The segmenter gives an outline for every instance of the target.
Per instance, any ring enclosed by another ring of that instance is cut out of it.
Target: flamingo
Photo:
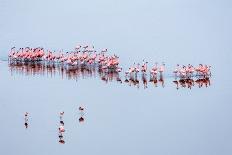
[[[65,132],[65,129],[63,125],[60,125],[59,129],[58,127],[59,131],[60,132]]]
[[[138,63],[136,68],[135,66],[135,72],[138,73],[140,72],[140,64]]]
[[[150,73],[153,75],[157,75],[158,71],[158,65],[157,67],[158,63],[155,63],[155,66],[151,69]]]
[[[84,111],[84,108],[80,106],[78,109],[81,111]]]
[[[144,62],[144,61],[143,59],[143,63],[141,71],[144,73],[146,73],[147,69],[147,63],[149,62]]]
[[[11,63],[18,62],[22,63],[30,61],[31,62],[39,61],[43,60],[50,70],[51,66],[55,66],[56,61],[59,65],[60,70],[63,74],[66,69],[65,65],[76,66],[72,68],[72,72],[68,66],[67,73],[69,76],[88,74],[92,75],[95,71],[95,69],[99,69],[99,73],[102,79],[109,81],[114,78],[120,80],[118,74],[124,70],[120,66],[120,61],[119,57],[115,54],[111,55],[105,54],[109,50],[106,48],[102,50],[97,53],[93,46],[86,45],[86,46],[77,45],[74,51],[63,52],[63,50],[59,51],[49,50],[45,50],[44,48],[40,47],[33,48],[29,47],[25,47],[17,49],[13,46],[9,51],[9,59]],[[198,66],[194,66],[190,64],[182,67],[178,64],[173,72],[175,74],[176,78],[180,78],[181,82],[178,81],[179,84],[191,88],[193,83],[191,80],[195,74],[198,78],[208,78],[211,74],[211,65],[199,64]],[[129,67],[128,71],[125,72],[126,82],[128,75],[130,75],[130,80],[130,84],[138,84],[137,74],[140,72],[146,75],[147,70],[148,66],[147,67],[148,61],[147,63],[144,59],[142,64],[136,63]],[[150,81],[155,81],[155,77],[160,73],[160,77],[165,71],[165,66],[164,62],[160,67],[156,64],[150,69]],[[24,65],[24,68],[21,70],[26,70]],[[30,70],[29,73],[34,70]],[[117,74],[116,76],[112,74]],[[205,83],[202,84],[205,85]]]
[[[64,111],[61,111],[60,114],[62,117],[64,115]]]
[[[25,118],[24,117],[25,122],[24,125],[27,130],[28,126],[28,117],[29,113],[27,112],[24,114]]]
[[[28,112],[25,112],[24,116],[26,117],[30,114]]]
[[[102,49],[101,53],[102,52],[107,52],[108,50],[109,49],[106,48]]]

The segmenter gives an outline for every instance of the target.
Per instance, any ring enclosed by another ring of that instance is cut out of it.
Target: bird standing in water
[[[28,117],[29,113],[27,111],[24,115],[24,116],[25,123],[24,123],[26,130],[28,127]]]
[[[81,112],[82,110],[83,112],[84,108],[80,106],[79,109]]]
[[[82,122],[84,122],[84,108],[80,106],[79,108],[80,114],[79,120],[80,124]]]

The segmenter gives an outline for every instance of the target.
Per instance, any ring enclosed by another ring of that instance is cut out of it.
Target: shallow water
[[[0,32],[0,113],[1,128],[0,154],[16,154],[20,155],[39,154],[99,154],[103,155],[114,154],[130,154],[139,155],[143,154],[176,155],[232,155],[232,126],[231,121],[232,115],[231,92],[232,86],[231,77],[232,55],[231,34],[232,2],[224,0],[220,1],[199,0],[182,2],[178,0],[158,1],[149,0],[141,1],[119,1],[100,0],[95,2],[70,0],[62,2],[41,0],[36,2],[24,0],[18,1],[2,0],[0,4],[0,15],[1,19]],[[157,85],[147,79],[147,88],[143,83],[140,76],[139,87],[132,82],[126,84],[124,74],[104,76],[99,71],[71,71],[63,70],[58,66],[47,66],[39,65],[33,66],[11,65],[6,61],[9,49],[14,46],[18,48],[27,46],[34,47],[42,46],[46,49],[57,50],[57,49],[72,50],[77,43],[92,44],[99,50],[103,48],[108,48],[110,54],[117,54],[120,58],[120,63],[125,70],[135,62],[140,62],[144,59],[149,62],[149,66],[153,65],[156,61],[160,63],[164,61],[167,69],[164,75],[163,82],[158,81]],[[197,83],[190,88],[180,86],[177,90],[172,72],[177,63],[182,64],[191,64],[195,66],[200,63],[212,65],[212,76],[210,80],[210,85],[200,87]],[[60,124],[59,111],[64,111],[63,119],[65,128],[64,137],[65,144],[60,144],[58,129]],[[27,118],[28,128],[25,128],[25,112],[29,113]],[[78,110],[79,106],[85,107],[83,113]],[[84,121],[80,122],[80,117],[84,117]]]
[[[210,86],[199,88],[197,84],[190,89],[181,87],[177,91],[175,83],[173,83],[174,77],[164,77],[164,86],[158,83],[157,87],[149,82],[146,90],[140,82],[140,87],[130,85],[122,80],[122,83],[115,80],[103,81],[98,72],[94,77],[87,73],[78,74],[65,71],[61,74],[58,67],[44,68],[27,65],[21,66],[10,65],[7,61],[2,61],[0,67],[1,101],[0,118],[3,123],[1,127],[2,135],[2,145],[7,146],[0,150],[11,154],[17,153],[20,154],[45,154],[52,153],[61,154],[65,153],[102,154],[171,154],[196,154],[200,153],[211,154],[220,154],[223,150],[229,152],[231,144],[231,103],[225,98],[228,94],[219,90],[220,83],[212,76]],[[60,110],[65,112],[63,119],[66,131],[63,133],[65,144],[59,143],[58,131],[59,123],[59,114]],[[25,128],[24,112],[29,112],[28,121],[28,128]],[[78,109],[79,105],[85,108],[83,114]],[[84,122],[79,122],[80,117],[84,118]],[[9,145],[15,149],[7,149]]]

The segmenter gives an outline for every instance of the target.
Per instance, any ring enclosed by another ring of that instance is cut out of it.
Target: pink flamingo
[[[84,111],[84,108],[80,106],[79,109],[80,111]]]
[[[151,69],[150,73],[153,75],[157,75],[158,71],[158,65],[157,67],[158,63],[155,63],[155,66]]]
[[[143,59],[143,64],[141,70],[143,73],[146,73],[147,69],[147,63],[149,62],[144,62],[144,61]]]
[[[59,129],[58,127],[59,131],[60,132],[65,132],[65,129],[63,125],[60,125]]]

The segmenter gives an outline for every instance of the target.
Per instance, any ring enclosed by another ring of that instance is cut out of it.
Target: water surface
[[[10,1],[2,0],[0,4],[0,15],[1,19],[0,30],[1,37],[0,54],[1,58],[0,67],[0,113],[1,129],[0,154],[102,154],[160,154],[165,155],[169,154],[216,155],[220,154],[227,155],[232,154],[231,95],[231,65],[232,51],[231,40],[232,14],[230,1],[189,1],[183,2],[178,0],[172,1],[108,1],[102,0],[94,2],[86,1],[67,1],[63,2],[51,1]],[[34,47],[42,46],[47,49],[56,49],[72,50],[77,43],[92,44],[98,49],[107,48],[111,54],[116,53],[120,58],[122,67],[126,69],[135,62],[142,62],[143,58],[148,61],[150,66],[157,62],[165,61],[167,69],[164,76],[164,87],[160,82],[156,86],[148,80],[147,89],[141,82],[139,87],[124,82],[124,76],[120,74],[121,82],[117,80],[117,76],[105,77],[106,81],[99,72],[86,73],[61,71],[53,66],[46,68],[40,67],[34,68],[10,66],[7,61],[7,54],[12,45],[18,48],[27,46]],[[174,78],[171,73],[177,63],[182,64],[191,64],[195,66],[201,63],[212,65],[212,76],[210,80],[210,86],[199,88],[197,84],[190,89],[180,87],[178,90],[173,82]],[[59,143],[58,130],[60,123],[59,112],[64,110],[63,120],[65,124],[64,144]],[[25,128],[24,112],[28,112],[28,129]],[[80,113],[79,106],[84,106],[84,113]],[[84,121],[78,121],[83,115]]]

